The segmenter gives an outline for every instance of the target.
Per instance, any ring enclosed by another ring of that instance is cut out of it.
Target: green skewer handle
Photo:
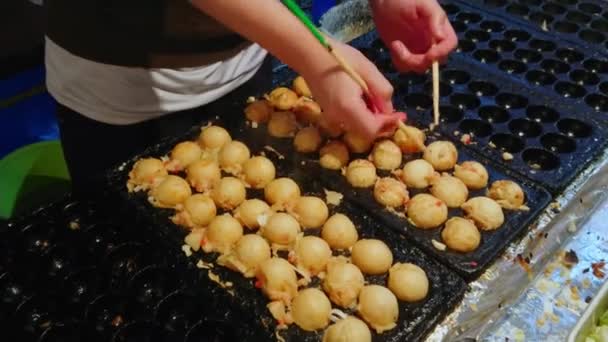
[[[323,46],[331,50],[330,44],[326,41],[325,37],[297,4],[294,0],[281,0],[287,8],[304,24]]]

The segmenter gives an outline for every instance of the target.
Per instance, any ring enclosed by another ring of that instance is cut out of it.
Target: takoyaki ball
[[[374,186],[374,197],[377,202],[384,206],[393,208],[403,206],[409,199],[409,194],[405,185],[401,182],[396,179],[389,177],[385,177],[377,180]]]
[[[293,91],[298,95],[310,98],[312,98],[312,93],[307,83],[303,77],[301,76],[297,76],[294,80],[292,84]]]
[[[272,181],[275,179],[276,171],[274,164],[271,160],[263,156],[255,156],[245,162],[243,166],[243,178],[248,185],[255,189],[262,189]]]
[[[318,103],[310,99],[305,97],[301,97],[296,103],[293,109],[293,111],[295,114],[297,121],[304,125],[317,124],[321,120],[322,112],[321,108]]]
[[[407,213],[408,217],[417,228],[428,229],[438,227],[446,221],[448,216],[448,210],[446,204],[441,200],[429,194],[422,193],[416,195],[408,202],[407,209]]]
[[[393,261],[393,257],[392,253],[388,247],[383,241],[375,239],[363,239],[356,242],[353,247],[351,253],[352,261],[363,273],[371,275],[378,275],[387,272],[391,266]]]
[[[524,191],[522,189],[518,184],[512,181],[508,180],[499,180],[492,183],[488,192],[488,197],[492,198],[504,208],[507,209],[516,209],[520,208],[524,205],[525,197]]]
[[[291,208],[301,196],[301,192],[299,187],[291,178],[281,177],[283,178],[278,178],[270,182],[264,189],[264,193],[266,201],[277,210],[281,210]]]
[[[127,186],[129,191],[133,191],[137,188],[142,190],[146,190],[156,182],[164,177],[168,174],[163,163],[160,159],[152,158],[143,158],[145,159],[140,159],[134,164],[132,169],[129,173],[129,178]]]
[[[235,210],[234,217],[240,221],[246,228],[254,230],[260,228],[260,221],[262,216],[271,214],[271,210],[269,205],[265,202],[261,200],[257,199],[250,199],[246,200]]]
[[[298,100],[298,96],[295,92],[288,88],[284,87],[279,87],[272,90],[270,94],[268,94],[267,98],[271,105],[275,108],[282,111],[286,111],[292,109],[297,101]]]
[[[293,137],[297,130],[297,124],[295,116],[292,112],[282,111],[284,112],[274,112],[271,117],[268,123],[268,133],[272,136],[278,138],[282,138]]]
[[[465,213],[466,218],[471,219],[479,229],[487,231],[498,229],[504,222],[504,214],[499,204],[491,198],[481,196],[472,198],[465,202],[461,207]]]
[[[328,262],[332,254],[330,247],[323,239],[315,236],[305,236],[297,242],[295,253],[295,263],[298,268],[303,270],[311,275],[317,275],[325,270]]]
[[[247,119],[253,122],[260,123],[266,123],[269,119],[273,111],[273,109],[271,105],[268,101],[263,99],[264,100],[257,100],[247,105],[245,109],[245,114]]]
[[[322,133],[331,138],[336,138],[343,134],[344,132],[343,128],[337,123],[328,119],[327,116],[322,115],[321,118],[318,123],[319,127],[320,128]]]
[[[427,188],[436,176],[435,172],[432,165],[426,161],[422,159],[417,159],[406,163],[403,168],[402,173],[402,179],[408,188],[421,189]]]
[[[293,210],[293,214],[299,221],[303,228],[320,228],[326,221],[329,215],[329,211],[325,201],[317,197],[311,196],[302,196],[297,200]]]
[[[301,329],[308,331],[313,331],[326,328],[329,322],[331,311],[331,303],[323,292],[315,288],[309,288],[299,291],[293,300],[291,309],[291,313],[294,321]]]
[[[351,220],[345,214],[336,213],[327,220],[323,226],[321,234],[322,238],[329,244],[332,249],[341,250],[350,248],[358,241],[358,232]]]
[[[301,153],[309,153],[316,152],[320,147],[322,140],[319,130],[315,126],[310,126],[299,130],[294,139],[294,146],[296,150]]]
[[[191,164],[186,170],[187,179],[191,186],[199,192],[204,192],[213,188],[221,179],[221,171],[217,162],[210,159],[201,159]]]
[[[349,150],[354,153],[364,153],[368,152],[371,148],[374,141],[369,139],[364,138],[353,132],[349,131],[344,134],[343,139]]]
[[[218,252],[224,254],[229,252],[243,236],[243,229],[238,220],[237,220],[229,214],[224,214],[215,217],[208,226],[202,243],[202,247],[205,252]]]
[[[350,316],[333,324],[327,328],[323,336],[322,342],[371,342],[372,340],[371,333],[366,323],[354,317]]]
[[[300,232],[300,225],[294,217],[286,213],[273,213],[268,219],[265,225],[262,225],[261,232],[264,237],[273,244],[282,247],[288,247],[295,242]]]
[[[200,159],[202,155],[202,151],[199,145],[194,142],[189,141],[185,141],[177,144],[172,150],[170,154],[170,159],[166,167],[170,171],[181,171],[187,168],[191,164],[196,161]]]
[[[173,217],[173,222],[180,225],[190,228],[198,227],[201,228],[208,226],[212,220],[216,217],[216,207],[214,201],[209,196],[201,194],[194,194],[185,200],[182,210]]]
[[[212,197],[217,207],[227,210],[232,210],[239,206],[246,198],[246,192],[245,187],[242,181],[234,177],[223,177],[217,184],[212,193]]]
[[[478,162],[474,161],[467,161],[455,166],[454,176],[460,179],[469,189],[474,190],[478,190],[483,188],[487,186],[489,176],[486,169],[483,165]]]
[[[150,193],[152,204],[158,207],[167,208],[174,208],[178,205],[183,203],[192,193],[190,186],[183,178],[173,175],[168,175],[161,180],[158,184],[153,187]]]
[[[232,174],[236,174],[240,173],[242,169],[242,165],[250,158],[250,153],[249,149],[246,145],[239,141],[233,140],[233,141],[226,143],[220,150],[218,157],[220,167],[226,172]]]
[[[327,265],[327,272],[322,284],[324,290],[328,295],[332,302],[343,308],[353,308],[355,305],[360,292],[364,285],[364,276],[357,266],[348,262],[346,258],[342,257],[335,257],[330,259]]]
[[[232,139],[229,133],[223,128],[219,126],[209,126],[203,128],[199,136],[199,145],[203,148],[209,150],[218,150],[227,143],[231,141]]]
[[[396,297],[390,290],[383,286],[375,285],[368,285],[363,288],[359,296],[359,301],[357,309],[359,316],[364,320],[379,334],[394,328],[398,319],[399,313],[398,302]]]
[[[388,287],[395,295],[399,300],[407,302],[416,302],[426,298],[429,288],[429,282],[426,274],[424,270],[418,266],[410,263],[396,263],[389,269]]]
[[[348,181],[353,187],[362,188],[367,188],[373,186],[377,178],[376,169],[373,163],[367,160],[363,159],[357,159],[350,162],[346,170],[346,177]]]
[[[430,190],[431,194],[441,200],[450,208],[458,208],[467,200],[469,192],[467,186],[459,179],[447,174],[445,174],[432,181]]]
[[[250,278],[255,276],[261,264],[270,259],[271,255],[270,247],[267,241],[262,237],[256,234],[248,234],[241,237],[241,238],[237,243],[234,249],[234,255],[240,264],[236,269],[244,274],[245,277]]]
[[[448,141],[435,141],[428,145],[424,151],[423,158],[432,165],[435,170],[440,171],[444,171],[452,169],[456,165],[458,158],[458,153],[456,148],[454,144]]]
[[[441,234],[443,242],[452,250],[465,253],[473,251],[477,249],[480,243],[481,239],[480,233],[474,223],[470,220],[459,217],[453,217],[447,221]]]
[[[289,304],[296,295],[298,291],[297,277],[293,267],[289,262],[284,259],[277,257],[273,257],[263,262],[260,266],[256,275],[258,282],[258,286],[260,286],[264,294],[272,301],[278,300],[283,302]]]
[[[403,153],[413,153],[422,152],[425,148],[424,143],[426,139],[425,133],[421,130],[415,127],[411,126],[406,126],[405,128],[401,128],[396,130],[393,137],[393,141],[397,144]]]
[[[329,141],[329,142],[321,148],[320,153],[320,165],[324,168],[334,170],[339,170],[347,164],[349,159],[349,152],[345,144],[338,140]]]
[[[373,162],[378,169],[385,170],[393,170],[397,168],[401,165],[402,159],[402,153],[399,147],[391,140],[386,139],[376,143],[371,154],[371,158]]]

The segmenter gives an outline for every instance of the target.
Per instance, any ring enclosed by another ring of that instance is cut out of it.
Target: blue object
[[[312,19],[315,24],[318,25],[319,23],[320,18],[330,9],[336,5],[336,1],[334,0],[313,0],[312,3]]]

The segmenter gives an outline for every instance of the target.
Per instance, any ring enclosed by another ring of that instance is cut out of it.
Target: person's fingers
[[[400,120],[400,116],[393,113],[391,114],[376,114],[375,119],[377,124],[379,128],[377,134],[377,135],[382,136],[386,136],[390,135],[394,132],[398,125],[398,121]]]
[[[434,9],[431,15],[430,20],[430,30],[436,43],[445,39],[445,29],[444,31],[445,23],[449,21],[445,13],[441,8],[438,4]]]
[[[336,111],[343,114],[341,116],[345,118],[344,127],[347,131],[352,131],[362,137],[370,140],[375,138],[380,127],[375,122],[374,115],[367,107],[363,99],[359,97],[345,96],[342,94],[340,100],[338,101]]]
[[[396,41],[391,42],[390,47],[392,59],[395,66],[399,71],[412,71],[416,72],[421,73],[425,72],[428,68],[429,64],[424,54],[415,54],[411,53],[405,45],[400,41],[396,40]]]
[[[358,64],[358,72],[366,83],[373,98],[368,99],[371,105],[378,107],[377,109],[381,112],[393,112],[392,96],[394,91],[393,87],[372,62],[366,59]]]

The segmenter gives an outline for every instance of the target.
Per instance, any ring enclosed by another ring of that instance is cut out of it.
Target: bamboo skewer
[[[434,119],[433,124],[433,128],[439,125],[440,120],[439,103],[439,65],[437,61],[433,61],[432,66],[432,74],[433,96],[433,115]]]

